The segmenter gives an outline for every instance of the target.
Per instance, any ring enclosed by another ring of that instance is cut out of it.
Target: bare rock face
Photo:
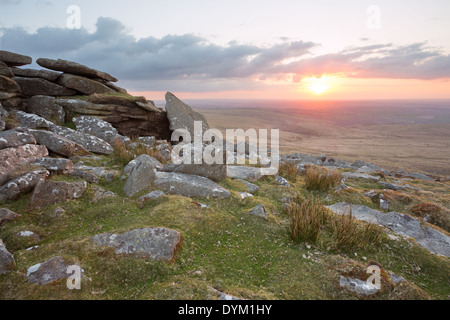
[[[36,95],[30,98],[27,105],[27,112],[40,116],[47,120],[51,121],[58,124],[63,124],[65,121],[65,113],[63,108],[55,103],[55,97],[49,96]]]
[[[41,78],[14,77],[13,79],[19,86],[22,91],[23,95],[28,96],[40,95],[53,96],[70,96],[76,94],[76,91],[57,84]]]
[[[240,166],[236,166],[228,165],[227,168],[227,176],[231,178],[244,179],[244,180],[255,181],[260,179],[263,177],[261,168],[252,167]]]
[[[8,78],[10,78],[14,76],[13,72],[11,70],[4,62],[0,61],[0,76],[10,77]]]
[[[123,189],[126,196],[131,196],[151,186],[155,178],[155,174],[156,170],[150,160],[142,160],[137,162],[134,168],[132,169]]]
[[[20,165],[30,163],[42,157],[48,156],[48,149],[44,146],[27,144],[22,146],[7,148],[0,150],[0,185],[7,181],[8,174]]]
[[[87,187],[87,183],[85,182],[70,183],[62,181],[41,181],[35,188],[32,195],[30,203],[30,209],[36,209],[41,208],[49,205],[66,201],[72,199],[76,199],[82,196]]]
[[[74,130],[69,128],[56,125],[52,124],[49,129],[56,134],[64,137],[82,146],[90,152],[108,155],[112,153],[113,149],[110,144],[103,140],[95,136]]]
[[[15,147],[27,144],[36,144],[36,141],[32,134],[28,132],[28,130],[24,128],[17,127],[6,131],[0,132],[0,150],[6,148]]]
[[[0,275],[8,272],[15,268],[15,261],[13,256],[6,248],[3,243],[1,239],[0,240]]]
[[[183,102],[170,92],[167,92],[165,97],[166,99],[166,106],[165,106],[170,124],[170,129],[173,131],[177,129],[185,129],[189,131],[191,136],[192,142],[194,138],[194,121],[202,121],[202,126],[203,132],[210,128],[206,119],[202,114],[195,111],[189,106]]]
[[[14,76],[20,77],[35,78],[42,78],[51,82],[55,82],[57,80],[60,75],[60,73],[46,70],[26,69],[16,68],[14,67],[10,69]]]
[[[0,75],[0,91],[7,93],[19,94],[23,92],[22,91],[21,88],[17,82],[16,82],[11,78],[4,76]]]
[[[49,150],[58,154],[66,157],[70,157],[78,155],[84,155],[89,153],[88,150],[81,145],[74,142],[64,137],[49,131],[39,130],[29,130],[39,144],[45,146]]]
[[[80,115],[93,116],[112,124],[119,134],[130,137],[135,136],[155,136],[159,139],[170,139],[171,133],[167,117],[166,112],[158,109],[150,111],[139,106],[137,102],[147,103],[145,98],[110,96],[98,96],[92,95],[86,101],[74,99],[67,99],[61,98],[56,100],[57,104],[62,106],[67,114],[76,116]]]
[[[13,110],[12,112],[22,127],[30,129],[34,129],[49,128],[52,124],[52,122],[45,119],[37,115],[18,110]]]
[[[203,176],[216,182],[220,182],[227,177],[227,173],[226,156],[221,149],[213,146],[203,145],[197,146],[193,143],[184,146],[182,151],[188,150],[191,154],[191,159],[190,163],[175,164],[171,163],[164,166],[163,171],[168,172],[176,172],[194,175]],[[202,156],[205,154],[211,155],[211,153],[220,155],[223,164],[208,164],[203,161]],[[198,155],[198,161],[195,161]]]
[[[43,157],[33,162],[32,164],[43,167],[52,173],[61,174],[67,174],[71,173],[74,169],[74,164],[70,159],[60,158]]]
[[[21,217],[21,215],[17,213],[6,208],[0,208],[0,226],[6,223],[6,222],[15,220],[20,217]]]
[[[137,157],[129,162],[125,167],[124,170],[124,174],[128,176],[132,173],[132,172],[140,163],[144,163],[144,162],[148,163],[154,167],[155,169],[160,170],[164,167],[163,166],[157,159],[146,154],[142,154]]]
[[[37,185],[42,181],[43,181],[51,174],[46,170],[30,171],[24,175],[10,181],[0,187],[0,200],[4,201],[9,200],[14,200],[22,194],[24,194],[30,191]]]
[[[218,184],[204,177],[181,173],[169,172],[156,172],[156,178],[153,184],[162,190],[167,192],[170,194],[182,195],[188,197],[196,197],[229,198],[231,193]]]
[[[32,63],[32,58],[28,56],[23,55],[11,52],[0,50],[0,61],[4,62],[6,65],[11,66],[20,66],[30,64]]]
[[[27,271],[27,278],[29,282],[37,284],[41,286],[50,284],[62,279],[67,279],[72,275],[67,272],[69,265],[64,261],[62,257],[58,256],[51,259],[41,263],[31,266]]]
[[[103,246],[114,247],[117,253],[130,254],[141,254],[157,260],[164,260],[169,261],[173,260],[178,249],[181,244],[181,234],[177,231],[164,228],[145,228],[143,229],[136,229],[123,234],[112,234],[106,233],[97,235],[92,238],[95,244],[99,246]]]
[[[114,144],[119,135],[117,130],[109,123],[95,117],[89,116],[79,116],[81,117],[76,117],[72,119],[78,131],[91,135],[95,136],[109,143],[110,144]]]
[[[86,95],[91,95],[95,93],[100,94],[110,93],[114,93],[115,91],[107,86],[104,85],[100,82],[83,77],[70,74],[62,74],[58,80],[58,84],[69,89],[73,89]]]
[[[5,118],[9,116],[9,114],[3,107],[1,103],[0,104],[0,132],[6,129],[6,123],[4,119]]]
[[[60,59],[56,60],[52,59],[40,58],[35,61],[42,67],[52,70],[65,72],[66,73],[84,76],[106,80],[106,81],[117,82],[117,79],[107,73],[96,70],[75,62]],[[1,55],[0,58],[1,61]]]

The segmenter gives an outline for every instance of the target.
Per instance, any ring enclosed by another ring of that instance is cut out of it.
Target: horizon
[[[5,14],[0,26],[0,49],[28,55],[34,58],[58,58],[74,61],[110,73],[119,79],[118,84],[131,92],[155,101],[167,90],[178,94],[186,100],[201,99],[266,99],[335,101],[361,100],[450,99],[450,3],[443,0],[428,2],[423,0],[391,2],[384,0],[375,2],[350,0],[339,4],[330,0],[310,3],[288,0],[274,1],[229,1],[206,5],[204,1],[198,0],[185,1],[175,0],[169,3],[135,0],[128,2],[93,1],[79,0],[75,5],[70,1],[44,1],[0,0],[0,8]]]

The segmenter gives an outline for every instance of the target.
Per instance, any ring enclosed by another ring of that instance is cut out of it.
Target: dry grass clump
[[[373,224],[359,221],[353,216],[351,208],[349,212],[342,215],[330,215],[329,218],[328,223],[333,235],[332,236],[333,240],[332,247],[335,249],[352,249],[365,248],[377,243],[381,237],[382,228],[380,226]]]
[[[449,212],[441,209],[438,205],[431,203],[423,203],[423,202],[415,205],[411,208],[411,212],[416,215],[424,219],[430,223],[442,228],[448,232],[450,231],[450,219]]]
[[[290,220],[289,231],[291,239],[297,243],[306,242],[317,243],[322,236],[322,230],[326,230],[328,235],[324,235],[322,244],[333,249],[339,250],[344,249],[359,249],[366,248],[378,243],[381,238],[382,228],[377,225],[359,221],[353,216],[352,211],[343,215],[338,215],[330,212],[322,205],[318,199],[314,197],[304,198],[298,197],[291,201],[287,210]]]
[[[298,177],[298,172],[296,164],[292,162],[285,162],[281,164],[279,168],[279,172],[280,176],[281,176],[292,182],[296,182]]]
[[[319,168],[314,166],[315,167],[310,167],[306,170],[305,175],[305,185],[307,190],[311,191],[315,191],[326,192],[335,187],[341,182],[342,177],[340,173],[332,171],[329,171],[323,168]]]
[[[113,159],[118,163],[122,165],[127,165],[131,160],[135,159],[138,155],[146,154],[155,158],[162,163],[166,161],[158,149],[152,148],[141,143],[137,143],[134,147],[127,144],[120,140],[116,139],[114,143],[114,150],[112,154]]]
[[[326,220],[327,210],[316,198],[312,197],[304,199],[299,197],[292,199],[287,210],[290,220],[290,227],[289,227],[291,239],[297,242],[302,242],[307,241],[316,242],[319,238],[322,226]]]

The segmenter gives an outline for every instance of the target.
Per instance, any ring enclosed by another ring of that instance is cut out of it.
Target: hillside
[[[0,112],[3,125],[0,136],[0,299],[269,299],[297,300],[302,299],[448,299],[450,295],[450,218],[450,182],[441,176],[430,176],[405,170],[391,170],[359,160],[352,162],[324,155],[312,156],[301,150],[282,155],[279,175],[263,176],[264,165],[188,164],[173,165],[170,156],[174,146],[168,140],[175,129],[193,130],[194,121],[202,120],[207,129],[214,122],[168,92],[164,110],[142,97],[134,97],[112,84],[115,77],[66,60],[37,59],[51,71],[16,71],[17,67],[31,62],[29,57],[2,51],[0,59],[4,63],[0,86]],[[81,267],[80,289],[68,290],[67,279],[73,274],[66,272],[70,266]],[[368,267],[379,267],[381,286],[367,288]],[[231,152],[233,158],[238,156],[234,145]]]

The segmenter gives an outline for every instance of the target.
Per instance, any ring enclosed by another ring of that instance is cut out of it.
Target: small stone
[[[268,218],[268,214],[263,204],[260,204],[258,205],[250,210],[250,211],[247,212],[252,215],[253,215],[266,219]]]

